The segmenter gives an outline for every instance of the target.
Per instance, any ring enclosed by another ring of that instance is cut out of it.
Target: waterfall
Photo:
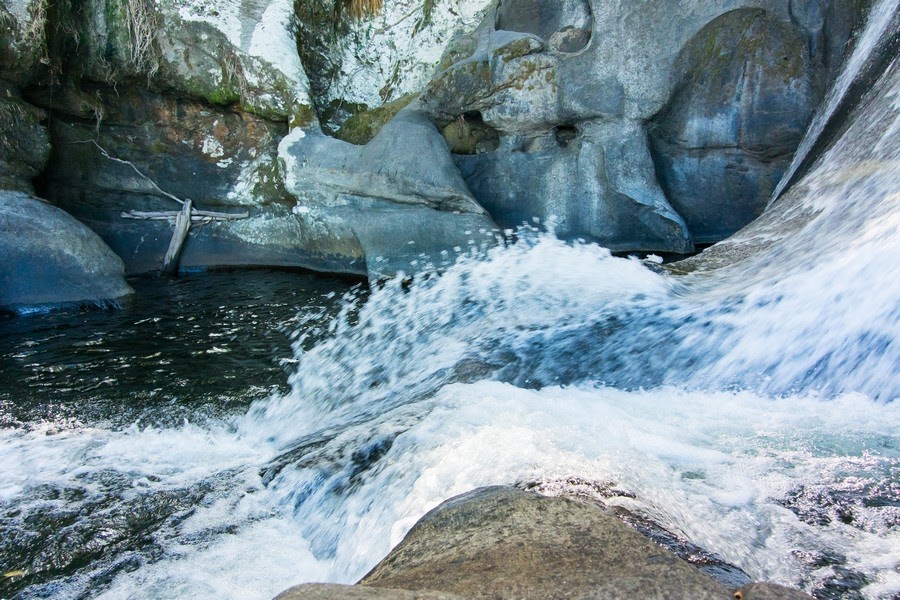
[[[899,0],[878,0],[871,9],[867,21],[837,80],[832,86],[816,113],[788,169],[773,194],[770,204],[775,202],[790,185],[796,180],[815,157],[814,149],[818,149],[832,141],[833,135],[826,135],[826,129],[835,124],[839,112],[848,113],[859,98],[868,88],[869,78],[878,76],[887,65],[879,57],[890,56],[889,48],[900,43],[900,24],[898,20]]]

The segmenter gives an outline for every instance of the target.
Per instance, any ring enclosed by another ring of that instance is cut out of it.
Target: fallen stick
[[[174,274],[177,272],[178,262],[182,247],[188,234],[191,225],[192,201],[188,199],[184,201],[182,210],[178,215],[175,221],[175,229],[167,252],[165,256],[162,272],[168,274]]]
[[[120,214],[124,218],[150,220],[174,220],[182,212],[178,211],[157,211],[151,212],[131,210]],[[248,218],[249,212],[237,213],[225,213],[201,210],[193,210],[191,215],[192,221],[211,220],[236,220]]]

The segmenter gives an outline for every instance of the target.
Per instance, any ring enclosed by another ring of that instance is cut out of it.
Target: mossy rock
[[[409,94],[373,109],[359,113],[347,120],[335,134],[336,138],[357,145],[364,145],[373,139],[386,123],[393,119],[396,114],[412,102],[419,94]]]

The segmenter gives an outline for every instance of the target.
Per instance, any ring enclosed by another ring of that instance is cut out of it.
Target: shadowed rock
[[[122,299],[133,292],[124,279],[124,268],[121,261],[103,242],[97,235],[63,211],[25,193],[0,191],[0,256],[4,257],[0,265],[0,309],[15,311],[37,306],[50,307],[66,304],[95,304]]]
[[[747,9],[729,12],[710,23],[684,48],[674,69],[680,74],[676,90],[666,107],[655,118],[650,133],[661,182],[674,208],[684,217],[696,242],[708,243],[726,238],[761,214],[787,168],[818,102],[807,46],[799,30],[763,10]]]

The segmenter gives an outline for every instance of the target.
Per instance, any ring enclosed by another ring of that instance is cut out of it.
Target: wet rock
[[[693,235],[701,243],[722,238],[758,215],[795,149],[821,95],[832,65],[842,53],[853,26],[865,12],[865,0],[797,0],[789,4],[770,0],[696,2],[681,0],[678,8],[648,1],[538,2],[531,0],[502,0],[474,33],[460,37],[421,97],[423,107],[441,128],[474,114],[499,134],[498,150],[457,161],[475,197],[505,228],[555,215],[558,232],[567,237],[586,237],[619,250],[689,251]],[[550,143],[560,129],[581,131],[580,151]],[[610,180],[630,173],[627,192]],[[623,143],[603,133],[615,129],[628,133]],[[647,127],[655,116],[651,162]],[[470,155],[471,139],[453,148]]]
[[[793,251],[783,249],[791,240],[819,240],[820,198],[839,198],[841,203],[847,203],[854,195],[865,194],[868,206],[890,205],[895,199],[884,191],[896,189],[898,176],[896,162],[900,152],[900,137],[883,133],[895,126],[896,110],[890,99],[900,93],[900,63],[895,59],[900,41],[900,12],[895,11],[874,46],[866,66],[859,71],[857,78],[848,88],[848,95],[859,93],[859,85],[865,90],[861,97],[850,100],[849,109],[835,111],[821,132],[822,136],[831,138],[821,147],[811,144],[814,151],[807,159],[811,165],[783,195],[771,203],[762,215],[735,235],[709,248],[699,255],[667,266],[670,271],[680,274],[695,273],[703,278],[714,270],[723,274],[737,266],[745,272],[753,272],[753,262],[762,260],[771,261],[774,255],[787,262]]]
[[[359,583],[364,586],[449,592],[472,598],[586,598],[661,597],[728,598],[728,592],[715,582],[665,550],[651,543],[619,521],[616,517],[594,506],[563,498],[549,498],[509,488],[493,487],[483,489],[449,500],[423,517],[396,548]]]
[[[710,23],[687,44],[676,63],[675,72],[680,74],[675,92],[664,110],[655,117],[650,133],[661,182],[674,208],[684,217],[696,242],[708,243],[726,238],[761,214],[791,160],[818,103],[807,46],[799,30],[763,10],[745,9],[729,12]]]
[[[285,191],[277,163],[277,146],[288,126],[247,113],[214,108],[205,104],[144,91],[114,91],[99,87],[91,94],[70,88],[32,97],[53,111],[52,132],[56,150],[48,168],[38,182],[47,197],[91,227],[122,257],[130,274],[158,271],[172,235],[171,222],[127,219],[121,213],[131,211],[175,211],[181,207],[163,192],[182,199],[190,197],[196,209],[233,213],[249,213],[249,218],[236,221],[198,224],[191,230],[179,262],[181,269],[234,266],[299,267],[321,271],[362,275],[367,272],[359,244],[343,235],[306,226],[291,211],[295,200]]]
[[[460,253],[470,248],[494,244],[496,226],[473,198],[458,173],[442,136],[414,103],[402,111],[365,146],[356,146],[327,136],[315,129],[307,130],[297,129],[280,144],[279,155],[283,163],[286,188],[298,200],[294,213],[311,227],[335,230],[339,225],[363,248],[370,277],[375,278],[448,264]]]
[[[63,211],[26,193],[0,190],[0,255],[4,257],[0,267],[0,309],[11,311],[27,310],[36,307],[50,307],[68,304],[97,304],[119,301],[133,292],[125,281],[122,261],[92,231]]]
[[[790,0],[790,18],[805,31],[809,46],[811,59],[816,66],[819,87],[821,91],[827,90],[837,77],[843,60],[854,33],[861,24],[872,5],[872,0]]]

